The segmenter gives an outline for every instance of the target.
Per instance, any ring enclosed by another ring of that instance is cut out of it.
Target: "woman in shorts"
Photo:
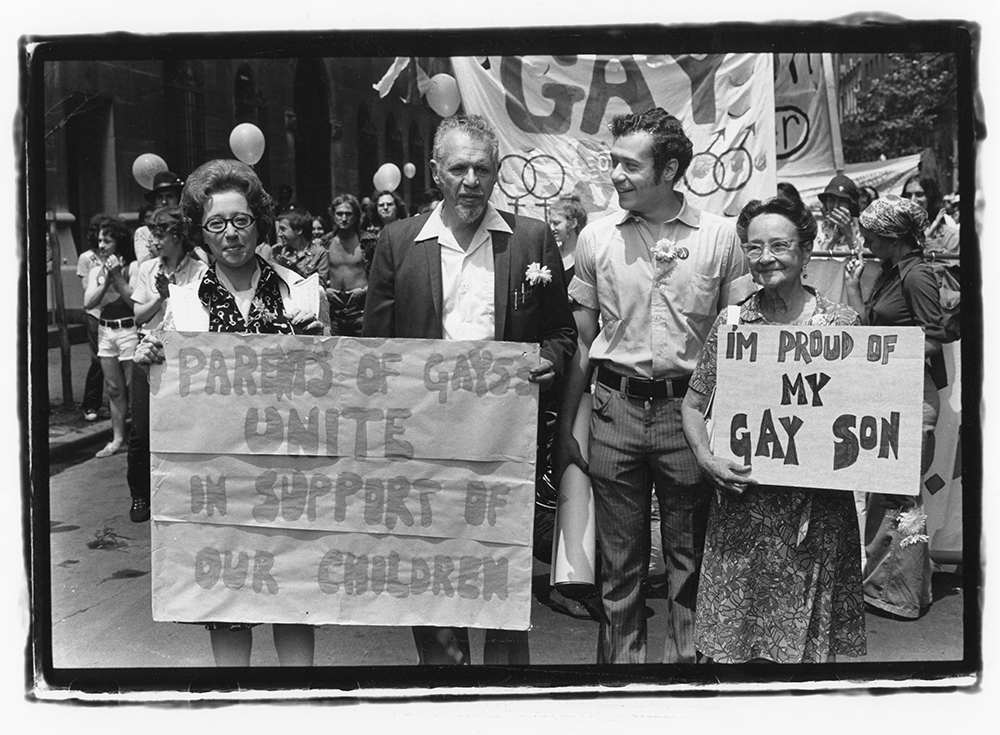
[[[125,447],[125,428],[134,352],[138,338],[133,312],[132,289],[129,282],[137,269],[132,235],[120,220],[109,217],[99,222],[98,247],[103,263],[92,268],[88,276],[84,299],[84,309],[100,308],[98,323],[98,356],[103,371],[105,389],[109,398],[113,435],[112,440],[95,455],[99,458],[109,457]]]

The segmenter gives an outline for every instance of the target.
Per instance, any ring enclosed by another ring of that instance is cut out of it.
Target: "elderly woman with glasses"
[[[704,474],[719,488],[711,506],[697,597],[695,643],[700,654],[720,664],[765,661],[781,663],[824,663],[839,655],[858,656],[867,652],[861,589],[859,532],[853,497],[850,492],[760,485],[753,479],[750,468],[713,455],[704,418],[716,385],[718,328],[727,321],[723,311],[710,332],[682,405],[683,430]],[[801,203],[778,197],[763,201],[750,201],[738,216],[737,230],[749,260],[751,275],[761,288],[739,306],[739,323],[755,325],[858,325],[859,316],[852,308],[832,302],[803,282],[817,230],[815,219]]]
[[[274,204],[252,168],[238,161],[215,160],[204,164],[188,177],[182,192],[181,210],[213,254],[214,262],[197,280],[173,292],[170,298],[196,299],[204,313],[206,330],[211,332],[320,334],[329,331],[315,314],[300,311],[291,300],[290,286],[303,280],[302,276],[280,266],[268,263],[255,252],[258,244],[271,228]],[[215,662],[220,666],[249,666],[253,623],[208,623]],[[275,624],[272,630],[280,665],[312,665],[314,650],[314,630],[310,625]],[[136,351],[136,363],[146,366],[164,361],[163,344],[154,334],[145,337]],[[174,315],[168,300],[163,329],[175,329]],[[322,306],[326,299],[317,298]]]
[[[859,287],[865,264],[860,256],[848,262],[846,280],[848,300],[861,315],[863,323],[875,326],[920,326],[925,336],[925,356],[921,474],[929,469],[934,453],[934,433],[940,406],[939,394],[932,377],[931,360],[939,354],[946,337],[937,278],[931,266],[924,261],[925,236],[929,215],[915,201],[890,195],[872,202],[859,219],[861,232],[869,249],[881,262],[881,269],[866,299]],[[930,556],[924,534],[925,519],[920,496],[888,496],[869,493],[866,513],[864,591],[866,602],[886,612],[906,618],[917,618],[932,602]]]

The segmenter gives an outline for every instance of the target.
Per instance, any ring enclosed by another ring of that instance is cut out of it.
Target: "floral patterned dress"
[[[800,489],[760,485],[737,497],[717,493],[710,511],[696,607],[696,649],[718,663],[739,663],[761,658],[780,663],[823,663],[833,655],[859,656],[866,654],[866,643],[858,521],[852,493],[838,490]],[[722,313],[711,331],[688,389],[710,396],[716,384],[717,332],[726,315]],[[857,325],[858,313],[815,292],[817,307],[806,325]],[[769,324],[760,311],[759,291],[741,305],[741,324]]]

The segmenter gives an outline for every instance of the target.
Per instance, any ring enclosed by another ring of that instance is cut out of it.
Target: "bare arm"
[[[99,266],[92,269],[89,274],[87,279],[84,298],[84,308],[89,310],[97,307],[103,298],[110,284],[111,279],[107,275],[106,266]]]
[[[738,495],[742,493],[748,485],[758,484],[750,477],[751,469],[750,465],[739,465],[732,461],[715,456],[711,450],[705,419],[705,412],[708,407],[709,397],[689,388],[682,403],[682,427],[688,442],[703,473],[715,486]]]
[[[846,263],[845,279],[846,293],[849,305],[859,314],[862,325],[868,325],[867,310],[861,291],[860,281],[865,265],[864,260],[859,252]]]

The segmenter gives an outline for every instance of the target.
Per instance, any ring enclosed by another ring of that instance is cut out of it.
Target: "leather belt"
[[[670,379],[649,379],[622,375],[600,364],[597,373],[597,381],[602,384],[617,391],[624,391],[625,395],[629,397],[649,399],[682,398],[687,390],[690,376]]]
[[[99,324],[102,326],[113,329],[122,329],[134,326],[135,322],[133,317],[121,318],[123,319],[113,320],[99,319]]]

